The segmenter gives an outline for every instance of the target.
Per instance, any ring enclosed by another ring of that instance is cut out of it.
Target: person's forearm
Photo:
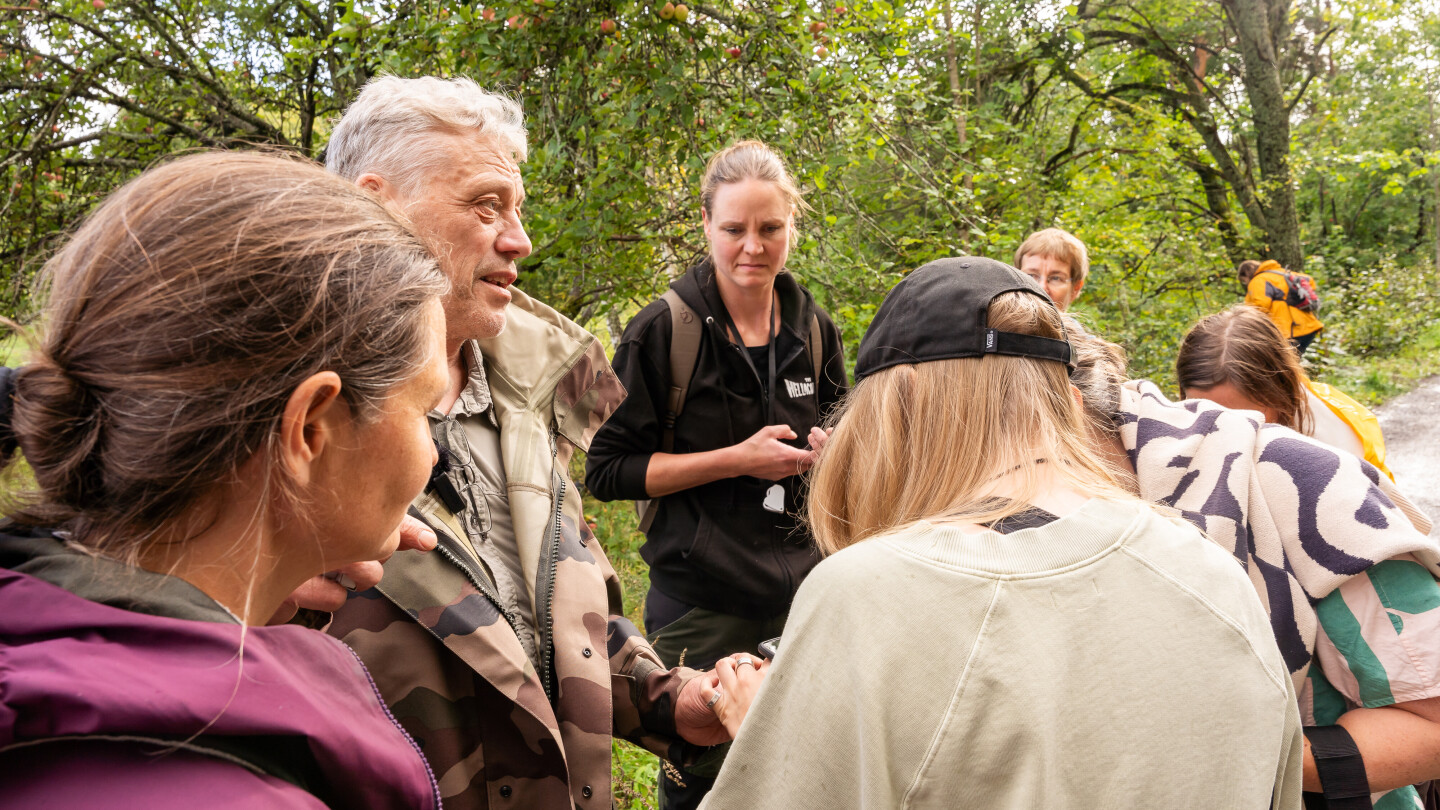
[[[1440,777],[1440,725],[1410,712],[1392,707],[1352,710],[1341,717],[1339,723],[1349,732],[1362,756],[1371,791],[1376,793],[1422,782]],[[1322,789],[1310,747],[1307,740],[1304,761],[1304,787],[1306,791],[1318,792]]]
[[[737,468],[736,446],[714,450],[683,454],[655,453],[651,455],[646,471],[645,484],[647,493],[652,499],[720,480],[735,477],[742,474]]]

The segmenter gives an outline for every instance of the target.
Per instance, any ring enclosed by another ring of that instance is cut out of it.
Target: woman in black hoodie
[[[796,588],[818,560],[810,535],[796,520],[802,508],[799,475],[811,466],[826,434],[816,426],[846,390],[844,355],[838,330],[809,292],[784,270],[803,200],[778,155],[763,143],[745,140],[717,153],[708,163],[702,184],[702,217],[712,255],[671,284],[671,293],[647,306],[627,325],[612,363],[630,395],[593,438],[585,483],[599,499],[655,499],[642,555],[650,566],[651,587],[646,599],[645,624],[656,650],[668,665],[711,666],[718,658],[779,635]],[[688,773],[664,773],[661,805],[668,809],[697,806],[719,763]],[[680,329],[695,332],[699,336],[689,380],[675,380],[672,340]]]

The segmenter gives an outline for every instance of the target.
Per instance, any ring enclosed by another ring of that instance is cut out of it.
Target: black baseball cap
[[[856,380],[895,365],[997,354],[1055,361],[1074,369],[1069,341],[995,330],[987,326],[987,310],[994,297],[1011,292],[1030,293],[1054,306],[1047,294],[1029,277],[1001,261],[980,257],[958,257],[935,260],[911,272],[888,293],[860,344],[855,372]]]

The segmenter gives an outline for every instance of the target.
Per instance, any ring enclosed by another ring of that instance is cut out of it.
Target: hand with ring
[[[769,661],[758,661],[748,654],[743,653],[717,660],[713,675],[712,692],[709,698],[710,707],[732,736],[737,733],[768,671]]]

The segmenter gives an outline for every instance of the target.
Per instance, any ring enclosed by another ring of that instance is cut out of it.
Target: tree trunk
[[[1285,40],[1284,21],[1288,13],[1289,0],[1230,0],[1227,4],[1233,15],[1244,65],[1243,81],[1251,108],[1256,141],[1257,161],[1260,172],[1256,189],[1265,215],[1265,228],[1270,256],[1289,269],[1302,270],[1304,257],[1300,242],[1299,225],[1289,163],[1289,109],[1284,96],[1275,45]]]
[[[963,155],[967,148],[967,125],[963,92],[958,73],[958,58],[954,39],[952,9],[950,0],[943,2],[943,14],[945,26],[946,46],[946,60],[957,134],[959,152]]]
[[[1433,276],[1436,286],[1440,289],[1440,165],[1436,159],[1436,153],[1440,148],[1440,132],[1437,132],[1437,123],[1435,111],[1435,93],[1432,86],[1427,95],[1430,125],[1430,144],[1432,155],[1428,162],[1434,206],[1434,253]]]

